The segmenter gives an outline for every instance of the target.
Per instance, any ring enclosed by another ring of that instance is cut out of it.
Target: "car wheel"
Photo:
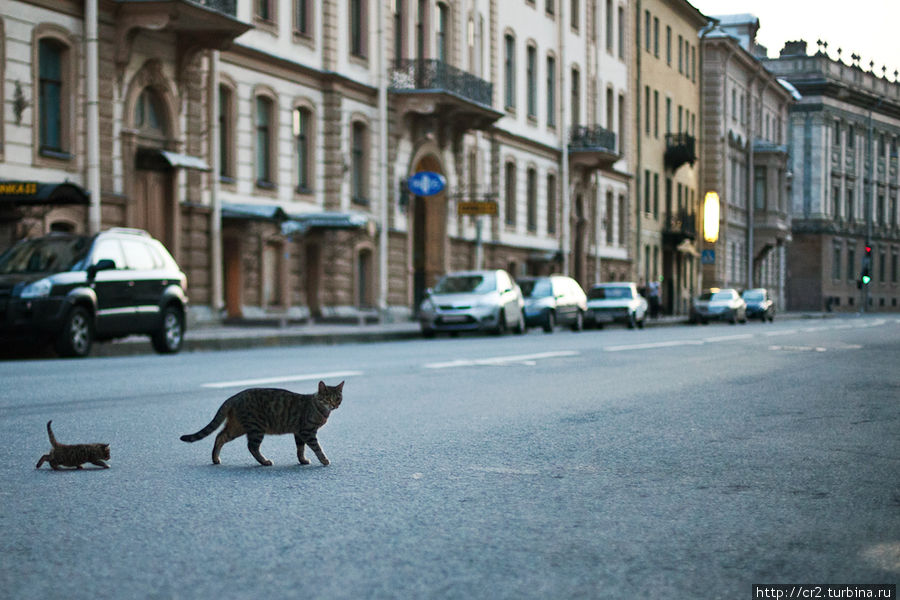
[[[435,331],[433,329],[423,328],[422,331],[422,336],[427,339],[431,339],[435,337],[436,335]]]
[[[556,323],[555,314],[552,310],[547,312],[546,318],[543,326],[543,330],[547,333],[553,333]]]
[[[732,326],[737,324],[737,315],[736,311],[732,311],[730,315],[729,322]]]
[[[162,311],[162,323],[160,329],[150,337],[155,351],[162,354],[177,353],[182,347],[184,335],[184,318],[182,313],[177,307],[169,305]]]
[[[498,320],[496,328],[494,329],[494,333],[499,336],[505,335],[507,327],[506,323],[505,314],[501,308],[498,316]]]
[[[644,327],[645,322],[646,318],[646,313],[644,317],[636,323],[638,328],[641,329],[645,328]]]
[[[88,310],[81,306],[76,306],[71,309],[66,318],[64,326],[56,341],[56,350],[59,355],[65,357],[86,357],[90,352],[94,336],[93,321]]]
[[[577,332],[581,332],[584,328],[584,316],[581,310],[577,311],[575,321],[572,326],[572,331]]]
[[[515,334],[520,335],[525,334],[526,330],[525,318],[524,313],[520,313],[518,322],[517,323],[513,330]]]

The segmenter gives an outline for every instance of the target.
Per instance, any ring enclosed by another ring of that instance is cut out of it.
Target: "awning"
[[[312,213],[289,215],[288,219],[282,225],[282,231],[283,235],[303,234],[312,229],[353,229],[365,227],[369,224],[369,218],[366,214],[353,213],[321,212],[323,213]]]
[[[699,257],[702,255],[700,253],[689,239],[684,239],[675,249],[683,253],[689,254],[695,257]]]
[[[160,149],[150,148],[140,148],[138,151],[136,161],[138,168],[153,170],[166,170],[172,168],[178,168],[193,169],[203,171],[210,171],[211,169],[202,158],[194,156]]]
[[[90,196],[88,192],[78,185],[70,182],[54,183],[42,183],[34,181],[0,181],[0,203],[10,203],[18,205],[44,205],[89,204]]]
[[[270,221],[276,221],[281,222],[288,219],[288,215],[278,205],[260,204],[223,203],[221,207],[222,218]]]

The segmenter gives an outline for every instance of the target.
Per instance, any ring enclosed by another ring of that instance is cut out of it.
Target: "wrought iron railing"
[[[616,133],[606,129],[598,125],[588,126],[579,126],[570,127],[569,149],[579,151],[593,150],[594,151],[601,150],[613,153],[616,151]]]
[[[395,62],[391,74],[390,89],[401,91],[438,91],[451,93],[462,98],[489,108],[492,102],[492,84],[472,74],[459,69],[440,60],[432,59],[403,59]]]
[[[696,161],[695,138],[688,134],[683,132],[666,134],[666,148],[664,158],[667,166],[674,171],[686,162],[692,165]]]
[[[664,233],[676,236],[680,238],[687,238],[694,239],[696,236],[696,228],[695,215],[687,212],[683,209],[667,215],[664,226]]]

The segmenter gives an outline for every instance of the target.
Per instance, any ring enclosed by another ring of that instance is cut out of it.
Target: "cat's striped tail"
[[[49,437],[52,447],[57,448],[59,444],[56,439],[51,428],[52,420],[47,422],[47,429]]]
[[[206,437],[216,430],[222,423],[225,419],[233,397],[225,401],[220,407],[210,423],[196,433],[183,435],[179,438],[185,442],[194,442]]]

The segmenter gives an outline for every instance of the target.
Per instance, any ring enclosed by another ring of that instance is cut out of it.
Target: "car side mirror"
[[[87,271],[89,281],[93,281],[95,279],[97,272],[107,270],[116,270],[116,263],[111,259],[102,259],[95,264],[90,266]]]

